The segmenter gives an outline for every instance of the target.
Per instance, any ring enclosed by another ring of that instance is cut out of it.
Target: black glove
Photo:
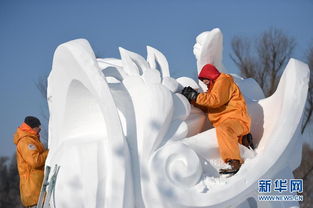
[[[194,101],[196,101],[197,97],[199,93],[195,90],[189,86],[188,87],[184,87],[182,91],[182,94],[187,98],[189,102]]]

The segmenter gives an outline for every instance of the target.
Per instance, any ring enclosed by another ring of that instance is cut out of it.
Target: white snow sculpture
[[[252,120],[252,132],[257,145],[256,152],[240,146],[245,163],[237,174],[229,178],[220,178],[216,170],[224,165],[219,158],[216,137],[214,128],[203,131],[207,123],[206,115],[196,108],[192,107],[180,93],[181,87],[188,85],[199,88],[198,84],[187,78],[174,79],[170,77],[169,65],[164,55],[152,47],[147,47],[148,53],[147,60],[135,53],[120,48],[121,60],[112,58],[96,59],[88,41],[80,39],[61,44],[55,52],[52,70],[48,79],[48,98],[50,114],[49,133],[49,155],[46,164],[52,166],[56,164],[61,165],[55,191],[55,207],[153,208],[194,207],[275,207],[280,206],[289,207],[298,204],[285,202],[284,204],[257,202],[257,180],[264,178],[293,178],[292,172],[300,163],[302,141],[297,141],[296,131],[304,106],[308,85],[308,66],[292,58],[283,74],[276,92],[270,98],[262,99],[264,95],[254,80],[247,81],[239,77],[237,81],[247,99]],[[206,33],[203,39],[198,36],[197,41],[205,41],[206,47],[196,49],[198,68],[207,63],[213,63],[222,67],[221,53],[222,49],[222,39],[220,30],[216,29]],[[292,153],[294,160],[289,160]]]
[[[215,28],[214,30],[208,31],[203,32],[196,37],[196,42],[193,48],[193,52],[197,60],[197,67],[198,73],[196,74],[199,74],[202,68],[205,64],[212,64],[216,66],[221,72],[226,72],[222,63],[223,47],[222,48],[223,42],[223,36],[219,28]],[[207,86],[199,80],[198,82],[204,92],[207,90]]]

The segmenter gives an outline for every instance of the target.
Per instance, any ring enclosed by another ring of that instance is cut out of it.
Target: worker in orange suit
[[[203,93],[199,93],[190,87],[184,88],[182,94],[193,104],[208,113],[208,119],[216,129],[217,138],[221,157],[224,161],[230,165],[230,168],[220,170],[220,174],[236,174],[240,168],[243,161],[240,155],[239,144],[237,143],[242,143],[242,137],[250,132],[251,119],[248,113],[245,100],[239,88],[234,81],[231,75],[220,73],[214,65],[206,64],[202,69],[198,77],[202,82],[208,86],[208,91]]]
[[[39,119],[31,116],[27,116],[22,124],[18,127],[16,132],[14,136],[14,142],[16,145],[16,153],[18,170],[20,178],[20,193],[22,204],[26,207],[36,207],[39,196],[44,175],[44,168],[45,162],[48,152],[45,148],[43,144],[41,143],[39,133],[41,129],[41,124]]]

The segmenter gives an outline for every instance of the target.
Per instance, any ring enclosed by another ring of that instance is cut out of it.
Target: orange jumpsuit
[[[239,87],[235,83],[232,77],[227,74],[221,73],[216,80],[213,81],[214,83],[210,85],[208,91],[204,93],[200,93],[196,99],[195,106],[205,109],[208,114],[208,118],[212,124],[216,129],[217,137],[218,139],[219,149],[222,159],[226,162],[231,159],[236,159],[242,161],[240,156],[240,152],[238,142],[241,143],[242,136],[250,132],[251,119],[248,113],[245,101],[243,96],[241,93]]]
[[[16,145],[18,170],[20,178],[20,192],[22,204],[25,206],[31,206],[36,205],[38,200],[44,175],[44,168],[45,162],[48,152],[40,141],[39,139],[39,135],[34,131],[27,124],[23,123],[17,130],[14,136],[14,142]]]

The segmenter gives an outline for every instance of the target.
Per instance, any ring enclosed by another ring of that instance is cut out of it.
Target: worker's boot
[[[241,166],[241,164],[239,160],[228,160],[227,163],[228,164],[232,167],[231,168],[225,169],[220,169],[219,172],[221,174],[234,174],[238,172]]]
[[[249,133],[248,134],[243,136],[242,139],[242,145],[246,146],[248,148],[252,148],[254,151],[254,147],[252,135]]]

